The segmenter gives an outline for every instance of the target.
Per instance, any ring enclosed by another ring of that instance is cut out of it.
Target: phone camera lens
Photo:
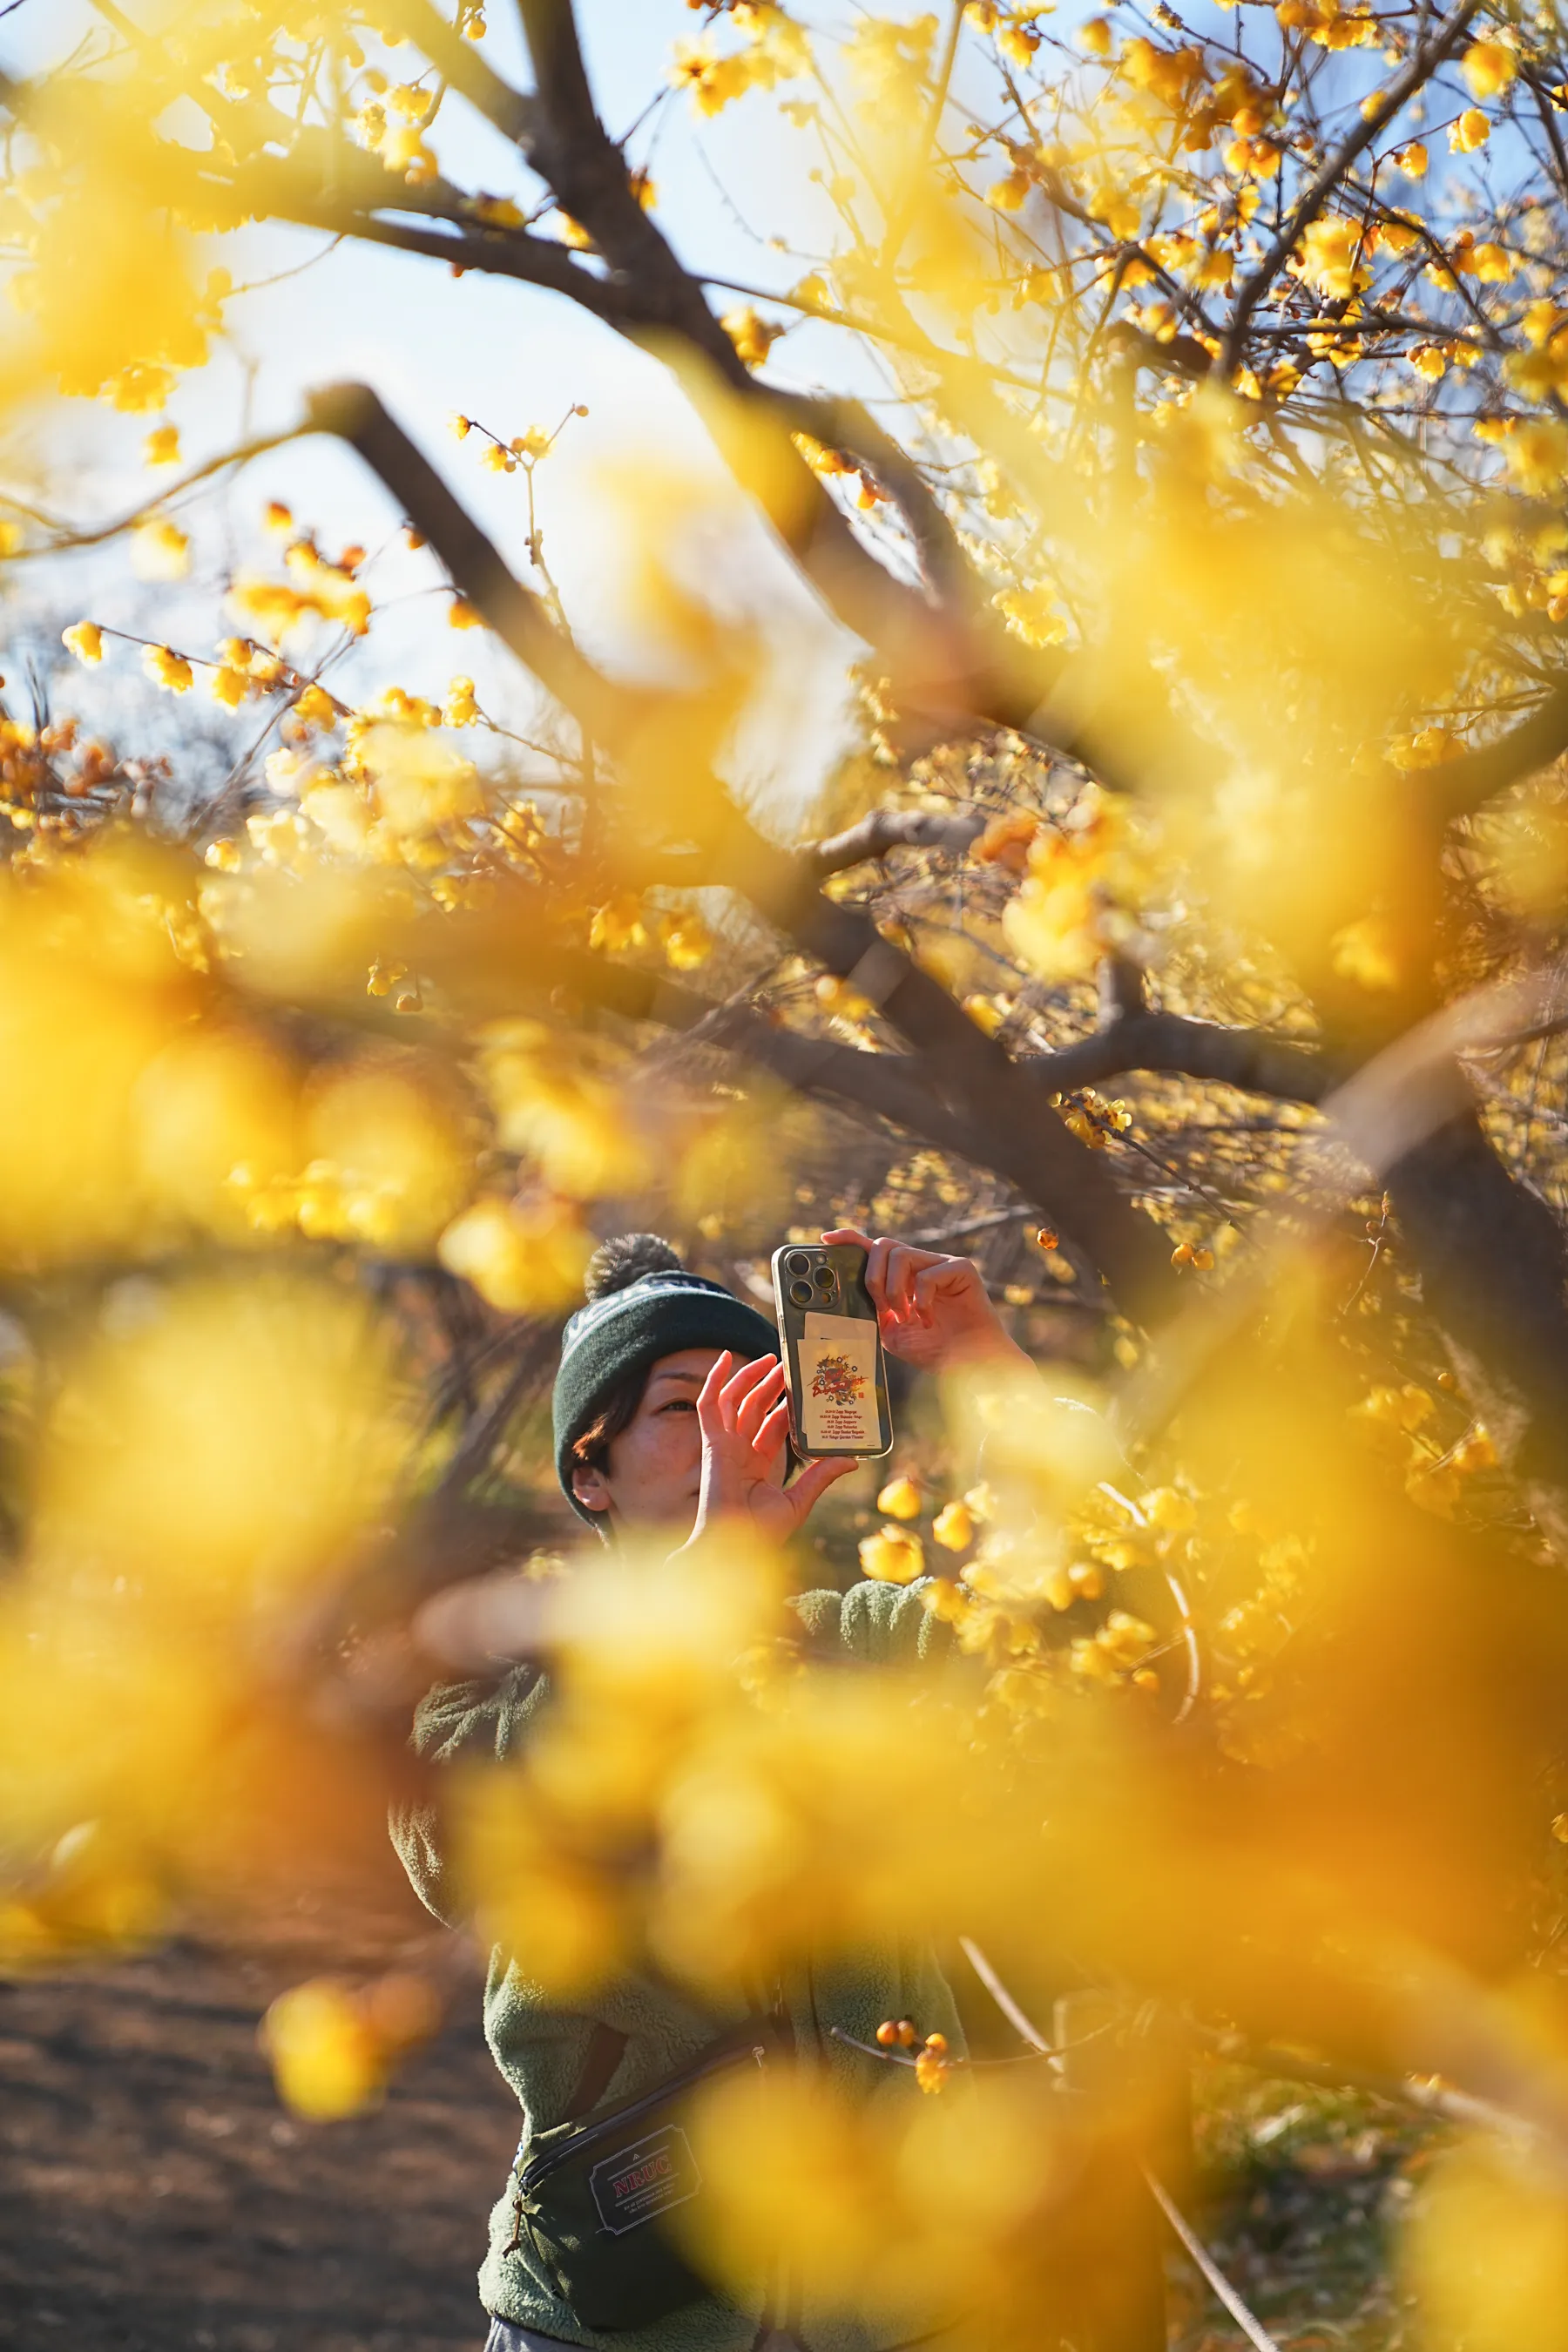
[[[833,1289],[835,1286],[835,1275],[831,1265],[822,1265],[816,1271],[815,1279],[817,1286],[826,1292]]]
[[[811,1283],[806,1279],[797,1278],[791,1283],[789,1295],[793,1303],[801,1307],[809,1307],[813,1302],[815,1296]]]
[[[805,1252],[797,1250],[789,1254],[784,1260],[785,1270],[791,1276],[799,1277],[808,1276],[810,1269],[810,1259]]]

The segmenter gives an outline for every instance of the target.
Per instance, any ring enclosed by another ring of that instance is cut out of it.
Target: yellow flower
[[[910,1529],[895,1525],[886,1525],[876,1534],[861,1538],[858,1550],[864,1573],[872,1580],[902,1585],[915,1582],[924,1572],[924,1554],[920,1537]]]
[[[386,2055],[357,2000],[348,1988],[330,1979],[320,1979],[293,1988],[274,2000],[263,2021],[260,2036],[271,2062],[279,2095],[294,2111],[314,2121],[334,2120],[360,2111],[380,2095],[386,2078]]]
[[[714,942],[710,932],[700,915],[693,911],[678,915],[668,914],[659,918],[658,935],[668,962],[676,971],[694,971],[709,959],[712,952]]]
[[[956,1552],[963,1549],[973,1540],[974,1528],[971,1514],[964,1502],[955,1499],[948,1503],[935,1518],[931,1531],[933,1540],[942,1548]]]
[[[1448,139],[1451,152],[1462,153],[1475,152],[1486,144],[1489,137],[1489,124],[1485,114],[1478,109],[1472,108],[1465,110],[1449,127]]]
[[[152,517],[138,528],[132,538],[132,564],[140,577],[150,580],[171,581],[184,577],[189,570],[188,539],[168,517]]]
[[[994,209],[1012,213],[1018,212],[1027,199],[1034,184],[1028,173],[1016,166],[1006,176],[990,184],[984,192],[984,202]]]
[[[935,2095],[942,2091],[952,2068],[952,2061],[947,2056],[945,2041],[941,2035],[932,2035],[917,2053],[914,2069],[918,2086],[923,2094]]]
[[[1477,1423],[1455,1449],[1450,1458],[1455,1468],[1466,1473],[1492,1468],[1498,1465],[1499,1457],[1496,1443],[1485,1423]]]
[[[987,1036],[994,1036],[1004,1024],[1012,1008],[1008,1000],[1002,997],[990,997],[978,993],[972,993],[963,999],[963,1009],[971,1021]]]
[[[101,662],[104,649],[102,630],[99,625],[88,620],[68,626],[62,634],[62,643],[75,657],[86,666]]]
[[[759,367],[766,361],[772,345],[785,331],[780,323],[765,320],[751,305],[724,313],[720,321],[744,364],[750,367]]]
[[[843,47],[844,59],[870,108],[895,108],[912,102],[930,67],[937,26],[935,15],[925,14],[903,23],[863,16]]]
[[[1043,872],[1032,872],[1003,909],[1003,931],[1009,948],[1032,971],[1053,984],[1085,977],[1096,968],[1100,953],[1093,875],[1068,872],[1048,880]]]
[[[1502,442],[1505,465],[1520,487],[1531,495],[1551,494],[1568,478],[1568,427],[1556,418],[1520,422]]]
[[[1092,56],[1101,58],[1108,58],[1113,47],[1113,30],[1110,21],[1102,16],[1087,20],[1079,29],[1079,37],[1084,48]]]
[[[535,425],[529,426],[523,434],[513,438],[509,446],[511,453],[516,457],[537,458],[548,453],[552,446],[552,436],[546,427]]]
[[[623,894],[607,902],[594,912],[590,927],[590,944],[593,948],[615,950],[638,948],[647,944],[647,934],[642,913],[640,899],[629,894]]]
[[[465,439],[473,428],[473,421],[461,414],[454,413],[447,418],[448,428],[454,436],[459,440]]]
[[[448,610],[447,619],[449,627],[459,630],[481,628],[485,625],[483,618],[478,610],[465,599],[457,596],[453,601]]]
[[[470,677],[454,677],[449,680],[447,692],[443,708],[443,721],[447,727],[458,728],[476,723],[481,716],[476,698],[474,680]]]
[[[1146,1494],[1141,1499],[1140,1507],[1144,1517],[1151,1524],[1167,1533],[1188,1530],[1195,1524],[1196,1511],[1192,1498],[1179,1489],[1163,1486]]]
[[[189,689],[194,680],[191,664],[166,646],[150,646],[143,649],[142,665],[147,674],[157,685],[174,693],[184,693]]]
[[[1155,1643],[1156,1636],[1152,1627],[1126,1612],[1113,1609],[1095,1637],[1097,1643],[1118,1670],[1125,1672],[1138,1664]]]
[[[772,88],[780,80],[797,78],[811,70],[812,58],[807,32],[773,0],[733,0],[729,16],[732,26],[749,36],[752,44],[751,68],[759,87]]]
[[[1303,281],[1329,299],[1344,300],[1369,283],[1373,271],[1363,257],[1363,233],[1361,222],[1339,215],[1311,222],[1303,233],[1298,257],[1291,264]]]
[[[1390,991],[1399,985],[1400,971],[1389,927],[1380,918],[1368,916],[1342,928],[1331,940],[1331,967],[1335,975],[1366,991]]]
[[[921,1502],[918,1486],[908,1475],[900,1475],[885,1485],[877,1496],[877,1508],[889,1517],[903,1521],[912,1521],[920,1517]]]
[[[448,1271],[470,1282],[489,1304],[506,1314],[553,1312],[581,1301],[584,1275],[595,1244],[570,1207],[555,1202],[527,1210],[489,1196],[464,1211],[441,1234],[437,1255]]]
[[[1052,590],[1037,587],[1026,590],[1004,590],[992,596],[993,606],[1003,614],[1010,630],[1033,647],[1043,648],[1061,642],[1067,636],[1067,623],[1057,605]]]
[[[180,456],[179,429],[172,425],[156,427],[148,435],[143,446],[143,461],[149,467],[160,467],[178,463]]]
[[[1476,245],[1470,251],[1468,273],[1482,282],[1507,283],[1515,273],[1517,264],[1513,256],[1502,246],[1493,241],[1486,241]]]
[[[1496,96],[1508,88],[1518,73],[1518,58],[1511,47],[1497,38],[1483,38],[1474,43],[1465,53],[1461,60],[1462,70],[1473,96],[1479,100]]]
[[[1436,725],[1422,730],[1408,738],[1396,738],[1390,745],[1387,757],[1391,764],[1404,772],[1436,766],[1459,755],[1461,746],[1443,725]]]
[[[744,55],[719,56],[706,37],[700,43],[679,43],[668,79],[676,89],[686,89],[698,112],[710,118],[752,87],[754,76]]]
[[[1122,52],[1122,72],[1132,87],[1150,91],[1173,110],[1183,106],[1194,83],[1203,80],[1204,70],[1202,53],[1194,47],[1163,48],[1140,36],[1128,40]],[[1263,116],[1253,110],[1236,123],[1239,131],[1250,137],[1260,128]]]
[[[252,681],[247,670],[224,662],[208,673],[208,691],[215,701],[231,709],[238,709],[251,690]]]
[[[1395,153],[1394,160],[1401,171],[1413,179],[1425,176],[1428,163],[1428,151],[1421,141],[1412,141]]]
[[[273,535],[286,535],[292,531],[294,523],[293,512],[286,503],[274,499],[268,502],[263,511],[263,528]]]
[[[327,728],[336,725],[339,714],[332,698],[319,684],[311,683],[297,698],[294,705],[295,717],[313,726]]]

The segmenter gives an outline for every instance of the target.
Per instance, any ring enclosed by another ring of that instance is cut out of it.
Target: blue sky
[[[371,382],[520,568],[526,528],[522,483],[480,470],[477,436],[460,446],[445,429],[453,410],[477,416],[506,436],[586,404],[537,478],[547,552],[573,618],[589,644],[614,660],[635,653],[618,586],[625,558],[605,470],[675,462],[723,485],[704,434],[667,371],[561,299],[473,275],[455,282],[439,264],[345,245],[300,274],[247,295],[230,307],[231,346],[178,389],[170,407],[188,463],[292,418],[310,385],[354,376]],[[69,558],[26,574],[26,603],[54,622],[89,606],[96,617],[207,649],[216,581],[229,562],[254,554],[255,521],[266,499],[280,497],[332,547],[353,540],[377,547],[396,521],[380,488],[335,446],[306,441],[258,462],[202,512],[190,584],[153,593],[127,578],[122,560]],[[742,99],[697,133],[686,98],[672,92],[632,152],[650,152],[661,224],[689,264],[748,283],[788,287],[808,262],[767,248],[770,229],[810,230],[812,152],[763,96]],[[850,641],[821,614],[755,526],[735,510],[708,530],[768,626],[779,692],[749,736],[742,766],[795,802],[819,775],[836,738]],[[55,401],[13,426],[10,464],[39,459],[52,505],[84,521],[114,513],[147,493],[138,453],[150,419],[119,417],[96,404]],[[473,671],[489,707],[513,725],[529,719],[534,695],[508,658],[445,626],[429,560],[392,555],[384,576],[395,594],[411,597],[374,631],[366,674],[437,693],[454,671]],[[701,21],[679,0],[580,0],[579,17],[601,114],[614,132],[625,131],[663,88],[674,42],[695,36]],[[435,139],[445,170],[463,186],[526,196],[530,183],[514,152],[457,101],[447,101]],[[33,73],[65,52],[97,21],[85,0],[26,0],[0,24],[0,60],[11,73]],[[220,255],[243,284],[278,277],[321,250],[324,239],[302,232],[256,228]],[[855,362],[841,338],[808,326],[785,346],[787,373],[803,383],[831,379]],[[501,0],[484,51],[500,70],[526,82],[511,11]],[[157,22],[151,0],[139,0],[142,23]]]

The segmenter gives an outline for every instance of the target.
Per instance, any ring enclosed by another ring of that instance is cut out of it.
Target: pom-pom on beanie
[[[777,1336],[772,1322],[722,1286],[686,1270],[673,1249],[655,1234],[627,1234],[607,1240],[592,1256],[584,1278],[588,1303],[567,1321],[553,1392],[553,1438],[558,1478],[571,1507],[586,1523],[597,1525],[603,1517],[580,1505],[572,1490],[573,1446],[599,1416],[623,1381],[668,1355],[693,1346],[731,1349],[743,1361],[777,1351]]]

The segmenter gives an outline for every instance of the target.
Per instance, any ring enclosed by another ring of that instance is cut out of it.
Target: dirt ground
[[[482,2042],[478,1975],[451,1998],[445,2032],[408,2061],[381,2107],[347,2122],[307,2126],[281,2110],[255,2032],[271,1994],[321,1967],[320,1938],[258,1955],[189,1937],[142,1959],[47,1979],[0,1980],[0,2343],[18,2352],[479,2352],[486,2326],[474,2285],[488,2216],[517,2142],[517,2108]],[[432,1945],[429,1922],[415,1910],[391,1944],[407,1958]]]
[[[0,1981],[0,2344],[8,2352],[480,2352],[486,2327],[474,2286],[487,2218],[515,2147],[518,2112],[481,2039],[479,1965],[384,1877],[350,1907],[300,1898],[293,1916],[238,1947],[221,1934],[188,1935],[144,1958],[57,1977]],[[1198,2117],[1201,2227],[1214,2255],[1289,2352],[1393,2352],[1407,2341],[1408,2312],[1390,2264],[1390,2241],[1436,2142],[1431,2124],[1364,2101],[1208,2067]],[[449,1984],[446,2030],[405,2063],[382,2106],[345,2123],[311,2126],[284,2113],[257,2042],[257,2021],[278,1990],[330,1968],[353,1978],[412,1964]],[[1168,2264],[1172,2352],[1245,2352],[1244,2342],[1173,2249]]]

